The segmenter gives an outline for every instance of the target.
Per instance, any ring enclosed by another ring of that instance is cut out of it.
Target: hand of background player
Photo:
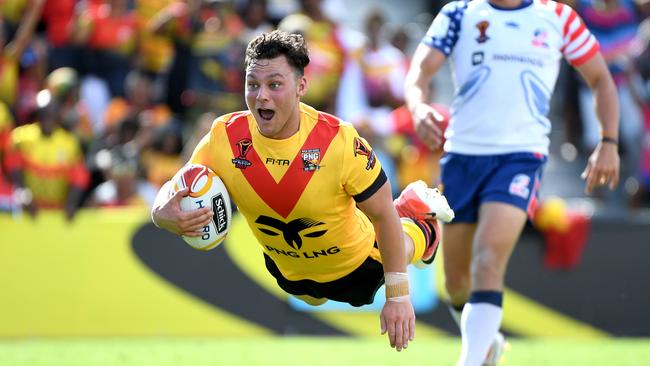
[[[395,301],[387,300],[380,314],[381,330],[381,334],[387,333],[391,347],[395,348],[398,352],[407,348],[408,342],[414,340],[415,326],[415,315],[413,307],[408,297],[403,301]]]
[[[182,235],[192,237],[199,237],[203,234],[202,230],[204,226],[208,225],[212,219],[213,213],[211,208],[207,207],[195,210],[187,211],[181,211],[180,202],[182,198],[188,195],[188,189],[186,188],[174,193],[161,205],[152,209],[152,219],[155,225],[166,230],[178,235]]]
[[[620,159],[618,153],[618,144],[604,143],[600,142],[589,158],[586,167],[581,176],[586,182],[585,192],[589,194],[595,186],[604,185],[608,185],[611,191],[618,185],[619,177]]]
[[[433,151],[438,150],[441,146],[443,139],[443,131],[439,123],[441,123],[445,118],[429,104],[421,103],[413,110],[413,121],[416,133],[423,142]]]

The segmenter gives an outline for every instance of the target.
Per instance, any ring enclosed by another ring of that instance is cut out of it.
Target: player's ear
[[[307,86],[307,80],[305,76],[303,75],[304,76],[300,76],[297,81],[297,93],[299,97],[303,97],[305,95]]]

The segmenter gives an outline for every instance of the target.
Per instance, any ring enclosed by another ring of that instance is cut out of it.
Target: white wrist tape
[[[400,302],[409,301],[409,291],[408,274],[403,272],[385,272],[384,275],[385,282],[386,296],[387,301]]]

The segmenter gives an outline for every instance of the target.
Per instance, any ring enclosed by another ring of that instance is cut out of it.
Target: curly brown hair
[[[253,63],[258,60],[267,59],[272,59],[284,55],[290,66],[294,68],[299,75],[304,75],[304,70],[310,61],[306,43],[302,35],[297,34],[293,34],[278,30],[262,34],[258,36],[249,43],[245,55],[245,65],[247,68]]]

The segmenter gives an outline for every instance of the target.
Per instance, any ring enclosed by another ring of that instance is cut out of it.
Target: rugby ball
[[[183,167],[172,179],[174,192],[181,190],[187,187],[189,190],[188,195],[182,198],[180,202],[181,211],[189,211],[205,207],[211,207],[213,212],[213,217],[211,222],[202,229],[203,235],[199,237],[194,237],[182,236],[185,242],[197,249],[205,251],[210,250],[218,246],[226,237],[231,225],[232,215],[230,198],[227,190],[223,182],[212,170],[205,166],[196,164],[190,164]]]

